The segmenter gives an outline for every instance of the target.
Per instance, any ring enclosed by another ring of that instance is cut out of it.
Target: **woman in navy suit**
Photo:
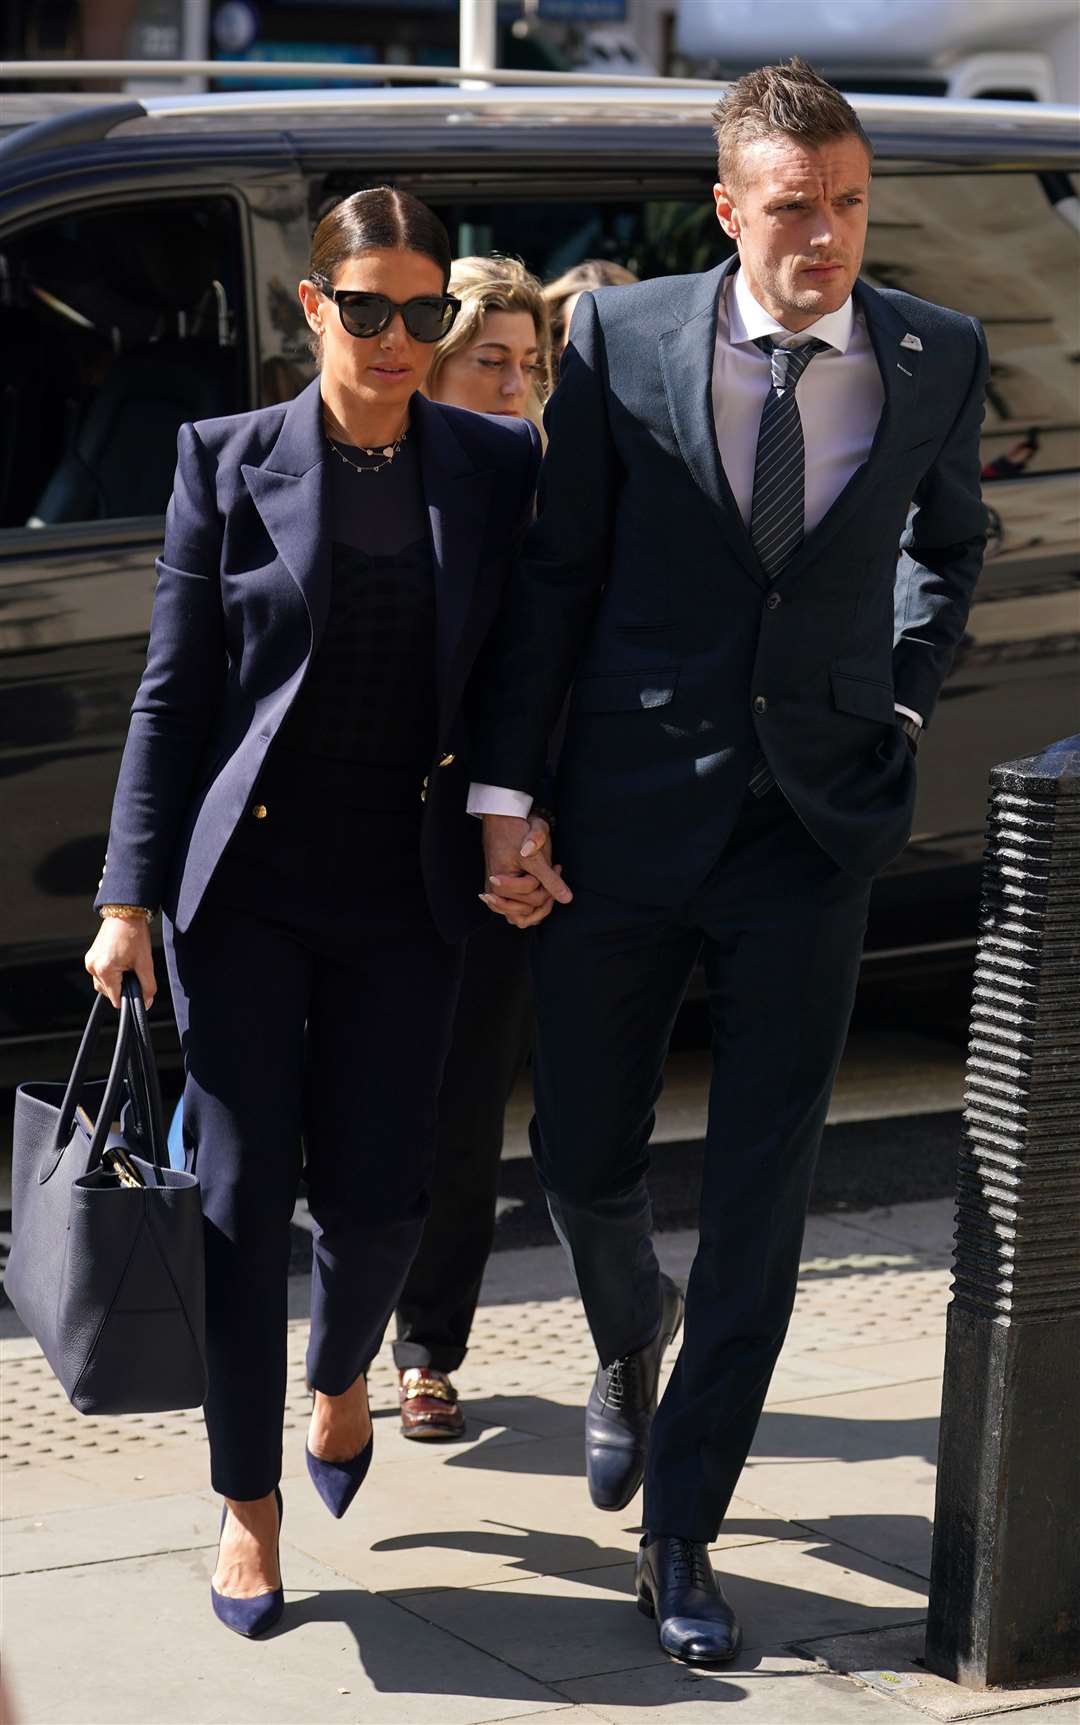
[[[269,1628],[283,1610],[278,1557],[289,1231],[303,1144],[315,1238],[308,1375],[314,1394],[307,1469],[332,1514],[343,1515],[369,1466],[372,1443],[365,1378],[421,1235],[435,1138],[436,1104],[467,936],[484,916],[478,823],[466,814],[461,691],[495,613],[516,545],[531,513],[539,440],[528,422],[492,419],[427,401],[420,393],[437,342],[455,318],[446,229],[422,203],[386,187],[350,196],[320,222],[300,298],[320,358],[321,376],[289,404],[182,428],[144,676],[136,697],[118,782],[88,970],[115,1004],[123,971],[136,970],[148,1002],[155,990],[148,923],[159,906],[186,1069],[184,1128],[188,1159],[200,1175],[206,1220],[209,1389],[206,1411],[213,1484],[226,1500],[211,1602],[222,1622],[248,1636]],[[538,916],[547,895],[533,882]]]

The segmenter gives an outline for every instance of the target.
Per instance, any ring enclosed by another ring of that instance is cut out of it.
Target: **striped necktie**
[[[814,356],[828,347],[816,338],[793,346],[781,345],[768,335],[755,342],[771,361],[771,386],[762,411],[756,453],[750,524],[750,538],[770,581],[774,581],[803,542],[804,533],[805,448],[802,424],[796,394],[797,383]],[[748,786],[755,796],[763,796],[776,782],[763,756],[757,757]]]

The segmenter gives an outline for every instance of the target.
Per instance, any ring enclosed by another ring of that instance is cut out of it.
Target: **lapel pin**
[[[905,334],[900,343],[900,347],[919,352],[923,351],[923,345],[920,338],[910,332]]]
[[[913,378],[914,374],[904,366],[898,362],[897,364],[897,368],[910,378]]]

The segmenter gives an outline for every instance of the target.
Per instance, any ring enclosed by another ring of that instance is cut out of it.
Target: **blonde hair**
[[[541,282],[517,259],[495,255],[490,257],[470,256],[453,261],[447,290],[461,301],[461,309],[450,333],[438,343],[425,385],[425,394],[436,397],[438,377],[445,362],[471,345],[481,335],[487,315],[492,311],[523,312],[531,316],[536,332],[540,370],[532,386],[526,412],[540,430],[542,409],[551,388],[551,339],[549,314]]]
[[[562,324],[566,304],[581,293],[603,287],[635,284],[639,279],[633,272],[617,262],[599,259],[587,259],[573,266],[544,287],[543,294],[549,312],[553,342],[563,335]]]

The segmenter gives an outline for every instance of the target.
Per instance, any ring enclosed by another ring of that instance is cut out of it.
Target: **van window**
[[[633,198],[576,202],[457,203],[437,206],[449,230],[455,255],[483,255],[494,251],[521,258],[540,279],[551,280],[586,257],[618,262],[642,279],[659,275],[689,273],[712,268],[733,250],[717,224],[707,183],[703,180],[700,198]]]
[[[998,173],[876,176],[872,189],[870,227],[862,274],[872,285],[896,288],[978,317],[985,329],[991,361],[982,449],[985,479],[1000,479],[1080,468],[1080,300],[1077,290],[1080,236],[1054,208],[1038,174]],[[932,358],[924,354],[924,375]]]
[[[161,515],[170,496],[180,423],[247,408],[242,256],[237,209],[229,199],[168,200],[69,214],[0,240],[0,530]]]

